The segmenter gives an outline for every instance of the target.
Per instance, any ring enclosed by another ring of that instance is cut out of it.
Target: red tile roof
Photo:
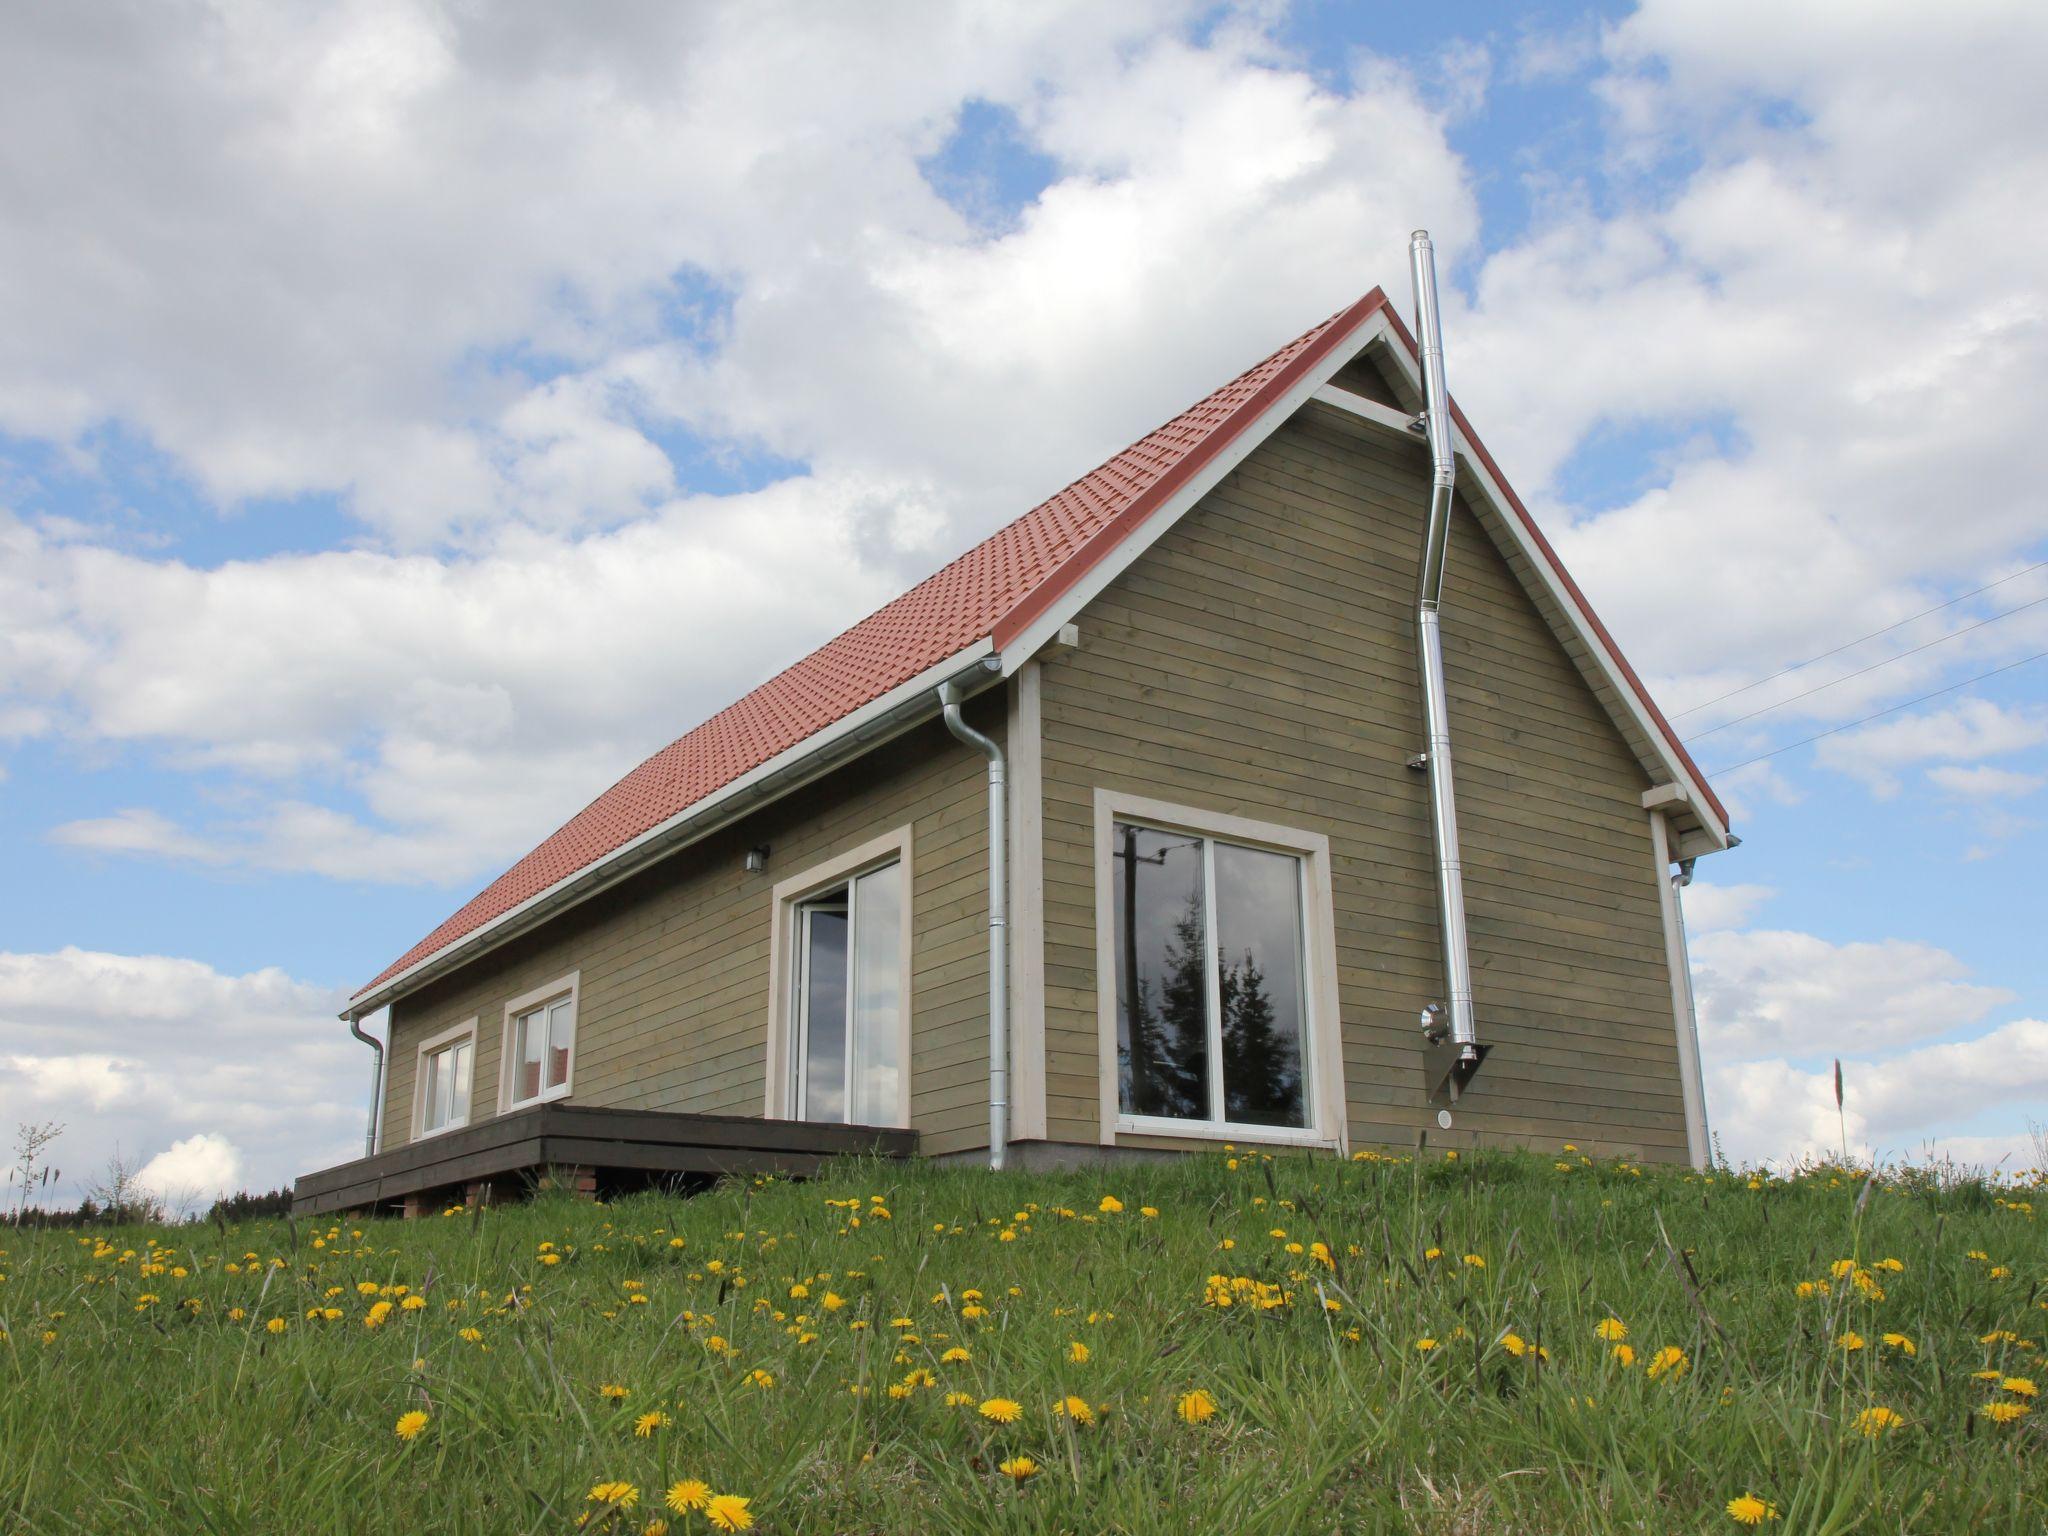
[[[471,934],[820,731],[985,637],[1006,646],[1353,330],[1386,302],[1376,288],[980,543],[929,578],[653,755],[607,790],[368,983],[358,997]]]

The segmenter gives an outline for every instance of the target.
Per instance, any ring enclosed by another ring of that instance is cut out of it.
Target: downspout
[[[956,682],[947,681],[937,691],[946,726],[954,737],[981,753],[988,761],[989,911],[989,1165],[994,1171],[1005,1168],[1008,1136],[1008,1089],[1009,1067],[1007,953],[1007,859],[1006,760],[1000,745],[968,725],[962,716],[960,691]]]
[[[1681,894],[1692,878],[1693,859],[1674,857],[1666,819],[1660,811],[1650,812],[1655,867],[1659,884],[1672,994],[1682,1102],[1690,1163],[1696,1170],[1707,1171],[1711,1160],[1711,1147],[1698,1034],[1697,1013]]]
[[[378,1149],[382,1119],[385,1060],[385,1045],[362,1029],[356,1015],[351,1012],[346,1015],[350,1033],[356,1038],[371,1047],[374,1053],[373,1062],[372,1091],[366,1136],[366,1157],[375,1155]]]
[[[1419,567],[1416,606],[1418,661],[1427,740],[1423,755],[1410,763],[1428,772],[1441,939],[1449,1016],[1449,1047],[1440,1045],[1441,1025],[1425,1010],[1425,1030],[1431,1034],[1430,1091],[1445,1091],[1453,1102],[1478,1068],[1485,1052],[1477,1037],[1458,830],[1440,617],[1455,481],[1454,433],[1446,388],[1432,243],[1425,229],[1411,236],[1411,270],[1416,302],[1417,337],[1425,410],[1420,424],[1426,432],[1432,464],[1432,488]]]

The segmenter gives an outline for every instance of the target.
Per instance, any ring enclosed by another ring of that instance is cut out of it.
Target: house
[[[1240,1143],[1326,1150],[1511,1142],[1700,1163],[1707,1145],[1677,890],[1697,856],[1731,846],[1726,812],[1470,426],[1419,365],[1416,341],[1378,288],[1266,358],[627,774],[353,996],[347,1022],[389,1007],[367,1157],[300,1181],[301,1205],[316,1210],[443,1198],[544,1165],[569,1166],[586,1188],[621,1176],[807,1165],[848,1148],[1029,1164]],[[1441,605],[1417,599],[1433,505],[1443,524]],[[1427,628],[1440,640],[1441,695],[1426,711]]]

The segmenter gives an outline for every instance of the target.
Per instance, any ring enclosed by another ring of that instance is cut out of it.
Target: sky
[[[2048,507],[2035,461],[2048,376],[2048,11],[2034,4],[1451,6],[1129,4],[562,6],[353,0],[320,7],[138,2],[10,9],[0,19],[0,1032],[0,1128],[53,1119],[67,1200],[119,1156],[173,1198],[277,1183],[360,1152],[371,1057],[335,1020],[342,999],[634,762],[1375,283],[1407,307],[1407,233],[1437,238],[1450,385],[1731,808],[1743,847],[1702,861],[1687,898],[1712,1125],[1727,1157],[1754,1161],[1830,1151],[2029,1165],[2029,1120],[2048,1120],[2048,957],[2036,871],[2047,851]]]

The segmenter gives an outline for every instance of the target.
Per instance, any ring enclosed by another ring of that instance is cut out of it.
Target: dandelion
[[[1418,1338],[1415,1342],[1414,1347],[1418,1353],[1426,1353],[1436,1349],[1439,1343],[1436,1338],[1428,1336]]]
[[[1098,1209],[1101,1213],[1110,1214],[1121,1213],[1124,1209],[1122,1202],[1112,1195],[1104,1195],[1099,1202]]]
[[[1728,1501],[1725,1508],[1730,1518],[1740,1524],[1753,1527],[1778,1518],[1778,1511],[1775,1505],[1753,1494],[1746,1493]]]
[[[1982,1405],[1978,1411],[1981,1416],[1995,1424],[2003,1425],[2012,1423],[2027,1415],[2030,1411],[2029,1404],[2004,1401],[1994,1401]]]
[[[941,1363],[946,1364],[966,1363],[971,1360],[971,1354],[969,1350],[960,1346],[953,1346],[944,1351],[940,1357]]]
[[[287,1329],[288,1325],[284,1317],[278,1316],[268,1320],[265,1325],[267,1331],[272,1334],[283,1334]]]
[[[755,1386],[764,1389],[772,1388],[775,1384],[775,1377],[769,1372],[764,1369],[756,1368],[750,1372],[749,1379]]]
[[[1183,1394],[1177,1399],[1175,1411],[1178,1417],[1188,1425],[1198,1425],[1211,1420],[1217,1412],[1218,1405],[1213,1395],[1205,1389],[1197,1388]]]
[[[1636,1353],[1632,1346],[1626,1343],[1622,1343],[1615,1346],[1611,1353],[1614,1360],[1625,1369],[1633,1367],[1636,1357]]]
[[[714,1529],[724,1532],[738,1532],[750,1529],[756,1522],[749,1511],[750,1499],[736,1495],[722,1494],[713,1496],[703,1509],[706,1519]]]
[[[387,1301],[379,1301],[371,1307],[364,1319],[364,1328],[374,1330],[383,1325],[393,1310],[393,1304]]]
[[[1898,1332],[1887,1332],[1882,1335],[1882,1344],[1896,1350],[1909,1357],[1917,1355],[1917,1348],[1913,1340],[1908,1336]]]
[[[961,1391],[950,1391],[944,1395],[943,1401],[945,1406],[951,1408],[967,1406],[973,1403],[972,1394]]]
[[[1846,1353],[1863,1350],[1867,1341],[1858,1333],[1852,1330],[1846,1330],[1836,1339],[1836,1347]]]
[[[1683,1350],[1676,1346],[1668,1345],[1658,1350],[1648,1366],[1647,1374],[1652,1381],[1668,1374],[1675,1381],[1689,1369],[1689,1361]]]
[[[651,1438],[657,1431],[671,1427],[672,1420],[666,1412],[656,1410],[641,1414],[635,1421],[634,1430],[635,1436],[641,1438]]]
[[[998,1470],[1020,1484],[1037,1474],[1039,1466],[1031,1456],[1019,1454],[1006,1459],[1000,1463]]]
[[[1071,1341],[1066,1351],[1068,1362],[1076,1364],[1086,1364],[1090,1358],[1091,1354],[1089,1346],[1080,1340]]]
[[[1481,1255],[1474,1253],[1468,1253],[1462,1256],[1462,1264],[1477,1269],[1482,1269],[1486,1267],[1486,1261]]]
[[[1601,1340],[1612,1343],[1618,1343],[1627,1338],[1629,1330],[1621,1320],[1610,1316],[1597,1324],[1595,1330],[1596,1336]]]
[[[394,1425],[394,1434],[403,1441],[409,1442],[417,1438],[426,1428],[430,1421],[428,1413],[418,1410],[411,1410],[399,1416]]]
[[[981,1403],[978,1411],[983,1418],[995,1423],[1005,1425],[1015,1423],[1021,1417],[1022,1407],[1017,1401],[1005,1398],[991,1398]]]
[[[1052,1412],[1055,1418],[1064,1418],[1084,1427],[1094,1425],[1096,1418],[1095,1413],[1085,1399],[1078,1396],[1069,1395],[1055,1401]]]
[[[1902,1416],[1892,1409],[1882,1406],[1873,1406],[1860,1412],[1854,1421],[1857,1431],[1867,1438],[1875,1439],[1897,1427],[1903,1422]]]
[[[704,1509],[712,1497],[710,1485],[699,1479],[685,1479],[672,1484],[665,1493],[664,1501],[669,1509],[678,1514],[687,1514]]]
[[[627,1389],[621,1385],[609,1383],[600,1386],[598,1390],[601,1397],[614,1403],[623,1401],[627,1394]]]
[[[587,1497],[588,1501],[616,1509],[629,1510],[637,1506],[640,1496],[640,1488],[627,1481],[602,1481],[593,1485]]]
[[[2031,1378],[2013,1377],[2004,1377],[2000,1383],[2001,1388],[2008,1393],[2031,1399],[2037,1395],[2037,1385]]]

